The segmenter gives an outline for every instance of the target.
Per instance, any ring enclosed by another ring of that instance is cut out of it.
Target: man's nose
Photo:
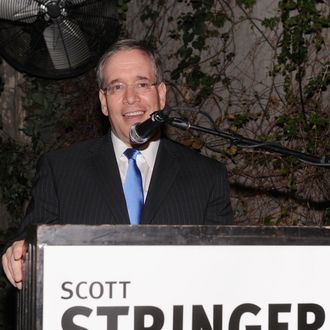
[[[127,104],[132,104],[139,100],[139,95],[136,90],[134,85],[126,85],[125,91],[123,97],[123,101],[129,103]]]

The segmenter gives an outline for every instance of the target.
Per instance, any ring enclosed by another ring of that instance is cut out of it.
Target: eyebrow
[[[134,80],[138,81],[136,80],[146,80],[150,81],[151,79],[147,77],[143,76],[138,76],[134,77],[137,78]],[[109,82],[109,84],[111,84],[119,82],[124,82],[120,79],[115,79]]]

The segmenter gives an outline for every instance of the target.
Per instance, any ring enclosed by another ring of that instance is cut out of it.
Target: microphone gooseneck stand
[[[315,166],[328,167],[330,168],[330,156],[325,156],[319,157],[289,149],[284,147],[279,144],[274,143],[262,142],[250,139],[237,134],[233,134],[226,132],[214,129],[210,129],[205,127],[190,124],[187,120],[179,118],[173,117],[167,117],[163,122],[164,124],[168,124],[174,127],[184,130],[194,130],[224,138],[230,141],[235,145],[242,147],[246,147],[258,149],[262,149],[268,151],[278,153],[283,155],[288,156],[294,157],[307,164]]]

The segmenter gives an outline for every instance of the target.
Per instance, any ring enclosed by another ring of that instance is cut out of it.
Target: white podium
[[[326,228],[205,226],[79,226],[75,225],[57,226],[41,226],[31,228],[30,234],[24,287],[19,296],[17,329],[24,330],[208,330],[330,330],[330,288],[326,280],[330,275],[330,231]]]

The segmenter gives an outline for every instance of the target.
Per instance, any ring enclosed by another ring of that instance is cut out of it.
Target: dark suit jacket
[[[103,137],[77,144],[69,148],[48,153],[40,159],[37,169],[37,173],[32,191],[32,199],[22,226],[23,232],[27,225],[34,223],[63,224],[129,224],[129,220],[118,167],[115,157],[110,133]],[[142,216],[141,224],[232,224],[232,211],[229,198],[229,191],[226,168],[220,163],[202,156],[196,152],[169,140],[162,139],[159,148]]]

